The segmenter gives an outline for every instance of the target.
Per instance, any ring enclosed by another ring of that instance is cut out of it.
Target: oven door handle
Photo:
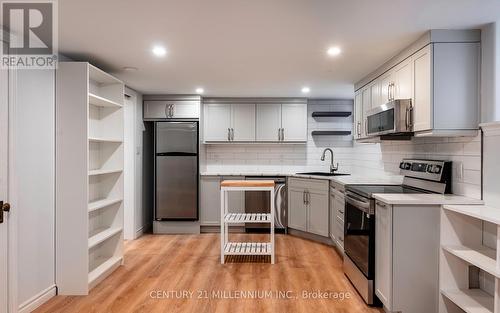
[[[370,202],[363,201],[360,199],[354,197],[350,194],[347,194],[345,197],[346,202],[358,208],[362,211],[366,213],[370,213]]]

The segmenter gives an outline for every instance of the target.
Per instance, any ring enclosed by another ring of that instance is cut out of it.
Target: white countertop
[[[484,203],[482,200],[470,198],[462,196],[454,195],[430,194],[386,194],[381,193],[377,194],[372,194],[375,199],[388,204],[397,205],[465,205],[480,205]]]
[[[293,177],[314,179],[331,180],[343,185],[352,184],[370,184],[397,185],[402,184],[403,176],[398,175],[376,176],[357,175],[335,176],[321,176],[298,174],[294,172],[281,173],[277,172],[202,172],[200,176],[284,176]]]

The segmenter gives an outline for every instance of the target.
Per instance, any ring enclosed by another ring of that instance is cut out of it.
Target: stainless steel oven
[[[383,105],[377,107],[368,111],[365,122],[366,132],[368,136],[389,135],[404,134],[413,133],[413,108],[410,99],[400,99],[398,100],[394,100]]]
[[[344,238],[344,249],[346,256],[344,260],[344,271],[364,299],[369,304],[374,304],[374,288],[375,256],[375,205],[374,200],[355,193],[350,191],[346,191],[345,201]]]

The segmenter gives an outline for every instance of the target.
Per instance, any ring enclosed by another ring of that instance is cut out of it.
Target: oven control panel
[[[412,177],[420,178],[440,182],[450,179],[451,173],[451,161],[429,160],[403,159],[399,166],[401,174],[405,176]]]

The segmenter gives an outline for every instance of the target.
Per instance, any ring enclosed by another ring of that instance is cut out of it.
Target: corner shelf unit
[[[275,263],[275,236],[274,214],[275,214],[274,201],[270,201],[270,213],[231,213],[228,206],[229,202],[228,193],[236,191],[266,191],[270,192],[270,199],[274,199],[274,181],[222,181],[221,186],[221,264],[225,264],[225,255],[269,255],[271,258],[271,264]],[[270,242],[233,242],[229,241],[229,224],[239,224],[241,223],[268,223],[270,227]]]
[[[123,263],[123,169],[124,165],[123,128],[124,124],[123,117],[124,85],[121,81],[90,64],[85,62],[60,62],[56,74],[56,159],[56,221],[58,226],[56,230],[56,280],[59,295],[85,295],[96,285]]]
[[[440,275],[439,279],[441,296],[439,306],[439,313],[463,312],[474,313],[500,313],[500,209],[493,208],[481,205],[444,205],[441,214],[441,240],[440,263]],[[483,239],[482,222],[489,222],[497,225],[497,247],[493,249],[482,244]],[[478,288],[479,274],[477,269],[493,276],[495,283],[494,296]],[[476,269],[471,272],[471,267]]]

